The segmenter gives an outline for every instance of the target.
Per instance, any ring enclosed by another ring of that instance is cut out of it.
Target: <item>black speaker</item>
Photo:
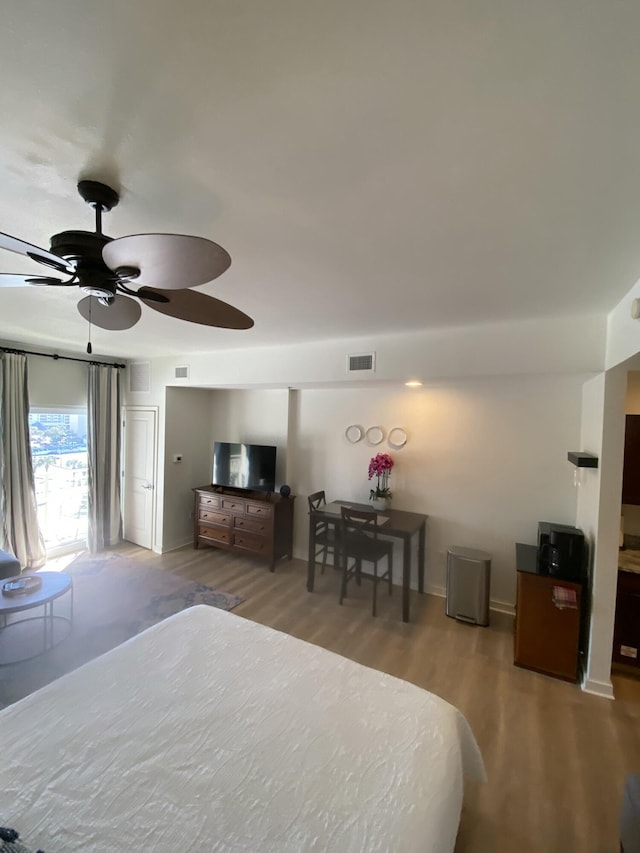
[[[283,484],[280,488],[280,492],[281,496],[285,498],[289,497],[291,493],[291,489],[287,484]]]

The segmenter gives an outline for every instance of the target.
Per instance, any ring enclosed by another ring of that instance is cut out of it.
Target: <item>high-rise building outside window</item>
[[[87,464],[87,419],[86,410],[79,408],[63,409],[31,409],[29,416],[30,438],[35,481],[39,523],[43,533],[48,555],[56,555],[85,545],[87,534],[88,471]]]

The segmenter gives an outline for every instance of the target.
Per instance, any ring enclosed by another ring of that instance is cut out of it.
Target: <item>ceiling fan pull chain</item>
[[[89,315],[88,319],[89,323],[89,338],[87,346],[87,354],[92,354],[91,333],[91,300],[89,303]]]

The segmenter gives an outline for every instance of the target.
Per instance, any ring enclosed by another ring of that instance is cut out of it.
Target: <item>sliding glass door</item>
[[[39,524],[42,530],[48,555],[52,556],[86,546],[88,499],[87,434],[87,414],[84,408],[50,408],[46,409],[31,409],[29,416],[31,447],[34,470]]]

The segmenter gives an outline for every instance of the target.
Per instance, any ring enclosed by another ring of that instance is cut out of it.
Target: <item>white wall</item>
[[[329,496],[366,500],[370,484],[366,476],[369,458],[379,449],[347,442],[343,432],[348,424],[402,426],[410,436],[406,448],[392,452],[397,464],[391,479],[395,506],[429,514],[427,587],[438,592],[444,588],[446,550],[453,544],[487,549],[493,556],[492,600],[499,606],[512,607],[516,582],[513,562],[515,541],[535,541],[537,522],[542,519],[573,523],[577,499],[565,453],[580,448],[581,387],[589,373],[517,375],[536,358],[549,369],[576,362],[584,365],[599,361],[592,347],[572,350],[559,335],[557,347],[527,333],[533,330],[521,323],[522,346],[514,348],[514,328],[492,327],[465,334],[418,336],[401,347],[395,337],[378,343],[377,371],[373,382],[356,388],[344,373],[346,353],[360,350],[355,341],[327,344],[320,359],[315,347],[277,348],[257,358],[255,353],[238,353],[219,359],[197,355],[190,360],[190,380],[179,385],[172,376],[176,359],[161,359],[151,362],[151,392],[126,394],[130,404],[159,406],[158,550],[169,550],[190,541],[192,534],[192,487],[209,482],[213,440],[242,440],[278,445],[278,485],[288,480],[296,495],[295,556],[306,559],[307,539],[306,494],[323,487]],[[305,372],[309,359],[317,366],[318,380],[340,375],[340,386],[286,390],[282,388],[197,388],[196,381],[229,383],[246,359],[259,365],[259,373],[285,379],[292,374]],[[502,374],[440,380],[411,391],[397,381],[380,382],[380,372],[391,372],[404,379],[412,356],[414,364],[410,376],[459,371],[498,371],[500,349],[509,346],[514,358],[502,363]],[[480,357],[480,341],[493,334],[496,340],[492,352]],[[72,397],[77,382],[62,383]],[[173,453],[183,454],[183,463],[173,463]],[[436,359],[435,365],[424,359],[427,352]],[[45,379],[37,385],[49,389],[53,386]],[[69,363],[81,375],[85,367]],[[419,344],[412,354],[410,343]]]
[[[0,341],[0,346],[21,350],[25,349],[35,353],[40,352],[44,355],[27,355],[27,364],[29,391],[29,401],[31,406],[40,408],[53,407],[87,407],[87,359],[74,353],[58,350],[57,354],[62,357],[56,359],[52,358],[53,352],[47,349],[18,342],[17,341]],[[126,370],[121,373],[123,392],[126,382]],[[116,360],[108,357],[95,356],[96,359],[111,362]],[[66,356],[70,359],[80,358],[80,361],[67,360]]]
[[[167,551],[181,546],[193,540],[193,488],[211,483],[212,453],[214,440],[238,441],[277,446],[277,487],[285,481],[287,439],[288,395],[286,390],[221,390],[186,387],[167,387],[163,405],[164,430],[160,455],[164,482],[159,490],[162,537],[157,544],[157,551]],[[175,454],[182,455],[182,463],[173,462]],[[129,394],[130,401],[141,396]]]
[[[631,319],[630,311],[633,300],[640,297],[640,280],[638,280],[626,295],[610,313],[607,318],[606,348],[605,363],[607,369],[622,363],[640,353],[640,320]]]
[[[209,451],[209,481],[210,483],[213,441],[242,442],[275,446],[277,450],[276,459],[276,489],[286,481],[286,463],[288,411],[288,392],[283,389],[262,389],[260,390],[216,390],[212,392],[211,401],[212,410],[211,415],[212,430]]]
[[[298,494],[295,527],[295,555],[306,558],[307,535],[306,494],[324,488],[329,500],[337,498],[366,502],[371,484],[366,477],[370,457],[379,451],[389,452],[396,462],[390,479],[394,507],[429,514],[427,580],[429,590],[444,591],[446,550],[453,545],[481,548],[492,553],[492,597],[494,605],[512,607],[515,599],[515,541],[535,543],[539,519],[573,524],[576,510],[576,492],[567,452],[579,447],[581,395],[584,375],[568,377],[534,377],[466,379],[414,389],[391,387],[371,389],[306,389],[299,392],[299,426],[295,441],[297,450],[295,490]],[[344,436],[349,424],[381,425],[386,432],[395,425],[405,428],[409,440],[402,450],[392,450],[385,443],[371,448],[364,441],[351,445]],[[400,553],[395,563],[400,570]]]
[[[164,469],[164,483],[160,495],[164,495],[164,511],[162,515],[162,539],[159,550],[167,551],[193,541],[193,510],[194,502],[193,487],[210,484],[212,423],[211,418],[211,391],[191,388],[166,388],[165,424],[163,445],[160,458]],[[178,463],[173,461],[174,454],[180,454],[183,460]]]
[[[576,524],[584,530],[590,544],[591,584],[589,652],[584,684],[585,690],[604,696],[613,696],[610,676],[618,564],[618,549],[624,433],[624,411],[626,391],[626,368],[619,366],[586,383],[584,389],[582,435],[582,448],[599,456],[599,469],[585,473],[586,477],[580,489]]]
[[[545,319],[514,323],[490,324],[408,334],[315,343],[155,359],[152,363],[152,395],[134,395],[141,404],[154,402],[153,398],[164,385],[177,385],[174,375],[175,365],[187,365],[191,371],[188,385],[216,387],[304,387],[354,382],[354,377],[346,375],[347,354],[376,351],[376,371],[374,375],[356,377],[359,381],[369,384],[418,378],[424,380],[449,378],[515,375],[597,373],[603,369],[606,325],[604,317],[588,317]]]
[[[481,548],[493,553],[492,598],[495,606],[512,608],[515,596],[514,542],[535,542],[538,520],[574,523],[577,497],[566,453],[580,447],[580,417],[583,374],[569,376],[490,377],[435,383],[414,390],[394,383],[363,388],[253,389],[218,389],[166,388],[166,426],[162,455],[165,478],[161,551],[176,547],[191,538],[191,488],[210,481],[211,449],[214,440],[245,440],[278,446],[278,485],[288,479],[296,497],[294,552],[299,559],[306,559],[308,539],[306,495],[322,487],[331,497],[366,501],[371,484],[367,478],[368,460],[379,450],[390,451],[396,463],[391,480],[395,507],[429,514],[427,586],[433,591],[444,591],[446,550],[453,545]],[[404,427],[409,440],[402,450],[390,450],[385,443],[376,447],[348,443],[344,433],[348,424],[363,426]],[[183,464],[172,463],[173,453],[183,452]]]
[[[34,356],[28,356],[28,377],[30,406],[42,408],[51,407],[87,407],[87,365],[76,362]]]

